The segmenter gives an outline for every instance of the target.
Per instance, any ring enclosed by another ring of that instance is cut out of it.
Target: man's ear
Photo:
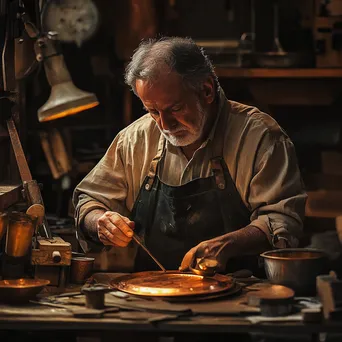
[[[202,88],[202,92],[204,100],[207,104],[211,104],[214,101],[215,97],[215,85],[214,81],[212,77],[209,77],[203,84]]]

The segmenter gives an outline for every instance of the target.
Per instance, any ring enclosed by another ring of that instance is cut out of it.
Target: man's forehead
[[[151,87],[162,87],[174,85],[179,85],[183,83],[182,78],[177,72],[162,68],[159,72],[152,76],[148,79],[137,79],[136,84],[137,85],[144,85],[144,86],[148,85]]]
[[[136,82],[136,87],[138,95],[145,105],[149,104],[160,103],[164,106],[173,104],[178,101],[180,101],[184,96],[184,88],[180,80],[172,79],[167,79],[167,78],[163,80],[159,78],[159,79],[154,81],[138,80]]]

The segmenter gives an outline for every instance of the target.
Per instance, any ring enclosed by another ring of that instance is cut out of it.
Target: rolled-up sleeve
[[[298,165],[294,146],[290,139],[284,135],[270,143],[269,139],[264,139],[269,146],[256,161],[253,176],[250,183],[248,203],[252,212],[251,219],[251,225],[255,226],[263,231],[267,236],[273,247],[276,247],[282,239],[286,240],[288,247],[296,247],[303,230],[303,221],[305,213],[305,205],[307,197],[301,177]]]
[[[128,211],[125,205],[125,201],[127,196],[127,185],[122,156],[122,142],[120,133],[114,140],[104,156],[94,168],[77,186],[73,194],[73,204],[75,208],[75,220],[77,235],[79,241],[82,248],[85,252],[89,251],[94,246],[82,229],[84,218],[91,210],[99,209],[115,211],[126,216]]]

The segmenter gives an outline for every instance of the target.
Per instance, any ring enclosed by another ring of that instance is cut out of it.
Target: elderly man
[[[254,107],[227,100],[208,57],[190,38],[166,37],[160,39],[141,42],[126,69],[125,81],[140,99],[147,113],[118,134],[102,159],[77,187],[74,194],[74,200],[79,241],[86,252],[99,245],[112,246],[101,253],[102,269],[151,270],[158,268],[147,254],[132,241],[133,232],[137,233],[157,259],[168,269],[188,270],[199,256],[215,257],[219,262],[222,270],[233,271],[242,267],[256,270],[256,256],[263,251],[278,247],[296,247],[301,232],[306,198],[297,163],[294,146],[287,135],[271,117]]]

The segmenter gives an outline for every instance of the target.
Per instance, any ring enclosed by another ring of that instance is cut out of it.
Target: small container
[[[8,217],[7,213],[1,213],[0,211],[0,241],[5,234],[7,230],[8,224]]]
[[[96,286],[84,287],[81,291],[84,295],[85,293],[86,301],[86,307],[92,309],[98,309],[100,310],[105,308],[105,293],[111,291],[110,287],[100,285],[98,286],[94,285]]]
[[[295,291],[296,296],[315,295],[316,291],[316,277],[319,275],[328,273],[328,258],[325,252],[321,250],[308,248],[290,248],[286,249],[283,249],[268,251],[260,255],[264,258],[264,266],[267,277],[271,283],[289,287]]]
[[[93,266],[95,258],[85,257],[73,257],[71,260],[70,278],[70,282],[76,284],[84,284],[88,277],[90,276],[93,269]]]
[[[37,219],[35,217],[19,212],[13,212],[8,215],[8,220],[7,237],[6,242],[5,251],[8,256],[15,257],[22,257],[27,254],[32,243],[32,238],[36,228]]]
[[[195,267],[189,267],[192,272],[198,275],[207,276],[213,276],[216,272],[218,265],[218,261],[214,258],[207,258],[203,257],[197,259],[197,262]]]

